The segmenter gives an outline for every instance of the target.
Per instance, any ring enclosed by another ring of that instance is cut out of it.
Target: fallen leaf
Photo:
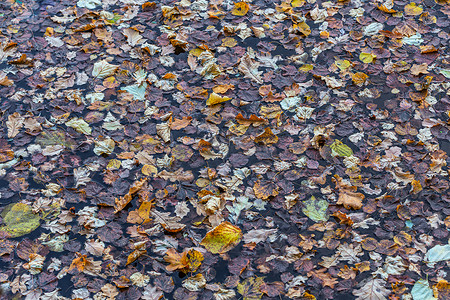
[[[259,180],[257,181],[256,181],[253,187],[253,190],[255,194],[255,196],[261,199],[265,200],[272,196],[274,197],[278,195],[278,187],[274,182],[270,181],[263,181]]]
[[[231,10],[232,15],[238,16],[242,16],[246,15],[249,10],[249,6],[246,2],[240,1],[242,2],[236,2],[232,11]]]
[[[241,229],[237,227],[226,221],[220,224],[206,234],[206,235],[202,240],[200,244],[205,247],[209,251],[215,254],[220,253],[224,253],[230,250],[236,246],[241,240],[243,235]]]

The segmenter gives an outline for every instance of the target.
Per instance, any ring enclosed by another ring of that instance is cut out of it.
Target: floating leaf
[[[337,60],[336,59],[335,64],[341,71],[343,71],[347,69],[352,65],[350,61],[346,60]]]
[[[344,144],[340,141],[339,140],[335,140],[330,146],[330,147],[332,151],[332,155],[335,156],[345,157],[353,155],[353,152],[351,148]]]
[[[96,155],[100,155],[104,154],[109,155],[113,152],[115,147],[115,143],[114,140],[108,137],[109,138],[107,138],[103,140],[99,140],[95,142],[94,152]]]
[[[260,300],[263,294],[261,290],[261,288],[264,283],[264,278],[262,277],[251,277],[246,279],[243,282],[239,283],[237,287],[238,293],[242,295],[243,299],[244,300]]]
[[[220,224],[212,230],[208,232],[201,242],[202,247],[203,246],[212,253],[216,254],[219,253],[224,253],[230,250],[236,246],[241,240],[243,235],[241,229],[237,227],[226,221]]]
[[[433,290],[430,288],[428,280],[424,279],[419,279],[421,280],[416,281],[411,291],[411,294],[413,298],[413,300],[437,300],[433,295]]]
[[[27,234],[33,231],[39,227],[40,223],[40,219],[39,215],[33,213],[31,206],[23,203],[16,203],[10,207],[10,210],[6,209],[2,212],[3,218],[3,222],[6,226],[0,227],[0,232],[4,231],[8,233],[12,237],[19,237]]]
[[[141,85],[136,84],[125,87],[122,89],[124,90],[131,94],[135,100],[144,100],[145,98],[145,96],[147,84],[145,82]]]
[[[433,263],[448,260],[450,260],[450,244],[448,244],[443,246],[441,245],[437,245],[430,249],[426,254],[424,258],[424,261]]]
[[[92,130],[87,122],[80,118],[74,118],[64,124],[66,124],[66,126],[74,128],[77,132],[89,135],[91,134]]]
[[[303,201],[304,206],[302,209],[303,213],[309,217],[312,221],[318,222],[327,221],[329,217],[327,213],[327,211],[329,204],[326,200],[321,199],[317,199],[313,196],[311,196],[310,200]]]
[[[245,2],[241,1],[234,4],[234,7],[231,13],[236,16],[242,16],[246,15],[249,10],[249,5]]]
[[[386,296],[392,291],[384,287],[385,283],[382,279],[376,279],[370,278],[359,283],[360,289],[353,291],[353,295],[357,296],[357,300],[387,300]]]
[[[408,37],[404,37],[402,40],[404,44],[419,46],[424,41],[420,33],[418,33]]]
[[[101,60],[101,61],[95,63],[94,66],[92,73],[93,77],[102,79],[112,75],[116,70],[117,70],[118,66],[110,64],[106,61],[105,60]]]
[[[438,72],[442,74],[447,78],[450,79],[450,69],[442,69]]]
[[[369,76],[362,72],[358,72],[352,75],[352,80],[355,85],[362,86],[366,81],[368,77]]]
[[[195,292],[200,290],[206,286],[206,280],[202,274],[200,273],[188,278],[183,281],[182,284],[183,287],[190,291]]]
[[[375,54],[362,52],[359,57],[360,60],[365,63],[372,63],[373,61],[376,57],[376,55]]]
[[[259,135],[255,137],[254,142],[257,143],[261,143],[266,145],[270,144],[274,144],[278,142],[278,138],[272,131],[269,127],[266,127],[264,132]]]
[[[278,187],[274,182],[270,181],[264,181],[258,180],[253,187],[253,190],[256,196],[257,197],[261,199],[265,200],[272,196],[274,197],[278,195]]]
[[[211,93],[206,103],[209,106],[215,105],[217,104],[231,100],[232,98],[224,96],[221,96],[213,92],[214,93]]]
[[[406,15],[415,16],[419,15],[423,12],[423,8],[421,6],[417,6],[417,4],[413,2],[407,4],[404,9]]]

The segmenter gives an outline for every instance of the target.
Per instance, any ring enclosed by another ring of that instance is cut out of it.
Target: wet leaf
[[[330,146],[330,147],[332,151],[332,155],[335,156],[345,157],[353,155],[353,152],[351,148],[344,144],[340,141],[339,140],[335,140]]]
[[[236,2],[232,11],[231,10],[232,15],[241,16],[242,16],[246,15],[249,10],[249,6],[246,2],[240,1],[242,2]]]
[[[27,234],[33,231],[39,227],[40,223],[40,218],[38,214],[33,213],[31,206],[23,203],[16,203],[2,212],[4,226],[0,227],[0,232],[4,232],[8,233],[12,237],[19,237]]]
[[[433,295],[433,290],[431,289],[429,285],[428,280],[424,279],[419,279],[414,285],[411,291],[411,294],[413,298],[413,300],[437,300]]]
[[[362,52],[359,57],[359,58],[362,62],[367,64],[368,63],[372,63],[377,56],[371,53],[366,53]]]
[[[211,93],[206,103],[209,106],[215,105],[217,104],[231,100],[231,98],[230,97],[222,96],[219,95],[213,92],[214,93]]]
[[[202,240],[200,244],[206,248],[209,251],[214,254],[219,253],[224,253],[230,250],[236,246],[241,240],[243,235],[241,229],[237,227],[226,221],[220,224],[212,230],[208,232]]]
[[[328,208],[329,204],[326,200],[320,199],[316,199],[316,197],[312,196],[310,196],[312,197],[308,200],[303,201],[304,206],[302,209],[303,213],[309,217],[312,220],[316,222],[322,222],[327,221],[329,217],[327,213]]]
[[[264,283],[264,278],[262,277],[251,277],[246,279],[242,282],[238,284],[237,289],[238,293],[242,295],[243,299],[244,300],[260,300],[263,294],[261,290],[262,287]]]
[[[102,60],[95,63],[94,66],[92,73],[92,76],[96,78],[101,78],[101,79],[105,78],[114,74],[114,73],[118,68],[118,66],[110,64],[105,60]]]
[[[446,244],[448,245],[437,245],[427,251],[426,255],[425,253],[424,261],[429,262],[437,262],[441,261],[450,260],[450,244]]]
[[[256,196],[257,197],[261,199],[265,200],[272,196],[274,197],[278,195],[278,186],[274,183],[270,181],[264,181],[258,180],[253,187],[253,190]]]

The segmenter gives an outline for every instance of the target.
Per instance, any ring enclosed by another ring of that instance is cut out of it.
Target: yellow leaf
[[[360,60],[365,63],[369,63],[373,62],[373,61],[376,57],[377,56],[371,53],[368,53],[362,52],[359,57]]]
[[[119,169],[121,165],[121,161],[116,159],[112,159],[112,161],[111,159],[106,167],[106,169],[111,170],[111,169],[115,170]]]
[[[349,68],[351,66],[351,62],[347,60],[336,60],[335,63],[336,66],[342,71]]]
[[[352,80],[355,85],[362,86],[366,81],[368,77],[369,76],[362,72],[358,72],[352,75]]]
[[[415,16],[419,15],[423,12],[423,8],[421,6],[417,6],[416,3],[412,2],[412,3],[406,5],[404,9],[405,9],[405,13],[406,15]]]
[[[299,69],[299,71],[307,73],[305,72],[307,72],[313,69],[314,68],[313,65],[309,64],[306,64],[302,65]]]
[[[252,277],[245,279],[243,282],[238,284],[237,289],[239,293],[243,296],[243,300],[257,300],[261,298],[263,294],[261,290],[262,285],[264,284],[263,277]]]
[[[153,174],[157,174],[158,171],[156,167],[155,166],[146,164],[146,165],[143,166],[141,171],[144,175],[148,176]]]
[[[213,92],[214,93],[211,93],[206,103],[209,106],[215,105],[220,103],[225,102],[232,99],[229,97],[223,96],[223,97]]]
[[[226,221],[220,224],[212,230],[208,232],[201,242],[202,247],[203,246],[212,253],[216,254],[219,253],[224,253],[230,250],[236,246],[241,240],[243,235],[241,229],[237,227]]]
[[[31,206],[23,203],[16,203],[15,205],[9,206],[2,212],[3,223],[7,225],[0,228],[0,232],[4,231],[8,233],[11,237],[19,237],[27,234],[35,230],[40,224],[40,219],[39,215],[33,213]]]
[[[202,253],[196,250],[191,249],[191,250],[188,251],[186,255],[187,261],[187,266],[190,272],[195,272],[199,268],[201,264],[204,259]]]
[[[230,48],[235,46],[237,45],[237,41],[233,38],[231,37],[227,37],[222,39],[222,45],[220,46],[225,47],[230,47]]]
[[[231,13],[236,16],[242,16],[246,15],[249,10],[249,5],[246,3],[242,1],[240,2],[235,3],[234,7]]]
[[[306,36],[310,35],[311,34],[311,30],[309,26],[309,25],[306,24],[306,22],[301,22],[297,24],[295,24],[293,25],[293,29],[300,32]]]
[[[306,2],[305,0],[291,0],[291,6],[294,7],[299,7],[303,6]]]

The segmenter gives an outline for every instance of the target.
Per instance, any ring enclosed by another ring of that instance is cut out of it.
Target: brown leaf
[[[256,137],[255,136],[254,142],[257,143],[261,143],[265,145],[277,143],[278,141],[278,137],[274,134],[273,133],[269,127],[267,127],[264,132]]]

